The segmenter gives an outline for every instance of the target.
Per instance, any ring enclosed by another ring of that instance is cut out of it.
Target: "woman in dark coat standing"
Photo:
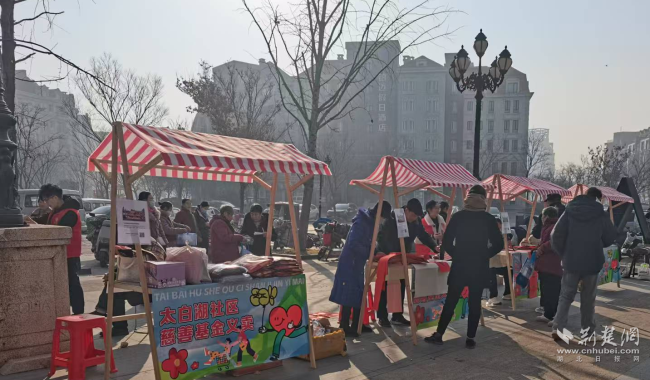
[[[360,316],[360,309],[362,301],[364,284],[364,269],[370,253],[374,225],[378,204],[369,210],[361,208],[353,219],[351,228],[340,256],[333,287],[329,300],[342,306],[340,327],[344,330],[347,336],[356,336],[356,329]],[[382,219],[389,218],[393,207],[384,200],[381,215]],[[350,314],[354,309],[352,327],[350,325]]]

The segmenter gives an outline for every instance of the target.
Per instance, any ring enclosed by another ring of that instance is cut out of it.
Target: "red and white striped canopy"
[[[633,198],[614,189],[610,187],[596,186],[602,193],[604,198],[612,202],[634,203]],[[570,195],[562,197],[562,202],[567,203],[574,199],[576,196],[585,194],[590,186],[583,184],[576,184],[569,189]]]
[[[397,187],[404,188],[413,188],[422,186],[441,187],[455,187],[468,188],[481,183],[475,178],[461,165],[455,164],[432,162],[386,156],[381,159],[379,164],[372,174],[365,179],[361,180],[352,180],[349,184],[354,185],[361,183],[371,186],[381,186],[384,172],[389,158],[393,159],[395,163],[395,172],[397,183]],[[391,177],[390,169],[387,178],[387,186],[393,186],[392,175]]]
[[[301,152],[293,145],[177,130],[122,123],[128,164],[130,173],[135,172],[158,156],[163,160],[144,175],[177,178],[251,183],[253,174],[259,172],[332,175],[326,163],[311,158]],[[110,173],[111,167],[113,133],[110,133],[89,158],[88,171],[99,171],[97,164]],[[121,159],[118,155],[118,169],[122,172]]]
[[[496,174],[483,181],[484,185],[492,184],[494,180],[495,192],[494,199],[501,199],[506,200],[512,198],[529,191],[543,198],[550,194],[570,195],[569,191],[559,186],[549,182],[538,179],[512,176],[500,174]],[[498,177],[495,182],[495,176],[499,176],[501,179],[501,195],[497,194],[498,190]]]

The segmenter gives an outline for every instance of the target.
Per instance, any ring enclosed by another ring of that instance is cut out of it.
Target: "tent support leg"
[[[274,172],[273,177],[273,183],[271,187],[270,201],[268,222],[267,227],[267,235],[265,251],[265,256],[270,256],[271,250],[271,245],[273,225],[274,217],[275,199],[278,183],[278,174]]]
[[[289,206],[289,211],[291,222],[292,233],[294,249],[294,252],[299,265],[302,269],[301,253],[301,249],[297,229],[297,223],[293,199],[293,193],[290,182],[290,174],[284,173],[285,180],[285,184],[287,195],[288,202]],[[302,211],[305,212],[305,210]],[[309,212],[309,210],[306,211]]]

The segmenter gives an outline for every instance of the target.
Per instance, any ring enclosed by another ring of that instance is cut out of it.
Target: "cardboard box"
[[[147,277],[147,283],[149,288],[166,288],[182,286],[186,286],[185,275],[185,263],[181,262],[159,262],[147,261],[145,264],[145,269]]]

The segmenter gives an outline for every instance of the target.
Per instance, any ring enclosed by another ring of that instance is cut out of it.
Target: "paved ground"
[[[641,338],[638,347],[628,343],[623,347],[638,349],[639,354],[602,354],[597,362],[596,355],[558,354],[558,349],[583,349],[574,342],[569,346],[553,342],[550,338],[550,327],[534,321],[537,300],[520,301],[516,312],[503,305],[485,312],[486,327],[479,329],[477,339],[478,345],[475,350],[465,350],[463,337],[466,324],[465,320],[452,323],[442,346],[431,346],[421,339],[432,333],[433,329],[418,331],[418,346],[413,345],[407,328],[375,329],[374,333],[363,335],[361,340],[348,340],[348,356],[318,360],[318,369],[310,370],[308,362],[293,359],[284,361],[284,366],[264,372],[260,375],[250,375],[245,378],[284,379],[400,379],[427,378],[451,380],[456,379],[570,379],[650,379],[650,282],[624,279],[619,290],[614,283],[599,288],[597,308],[597,323],[616,327],[615,340],[620,343],[620,330],[638,326]],[[153,379],[147,336],[141,330],[115,343],[115,359],[119,370],[112,379]],[[338,309],[328,299],[336,264],[308,261],[305,266],[309,289],[308,294],[310,311],[334,312]],[[86,311],[92,311],[98,296],[102,289],[101,271],[91,255],[83,255],[83,266],[91,269],[91,274],[82,278],[86,299]],[[47,370],[40,370],[7,377],[0,376],[0,380],[28,380],[45,378]],[[579,301],[574,303],[569,327],[576,335],[579,330]],[[87,379],[101,379],[103,374],[103,365],[87,371]],[[66,371],[58,371],[52,379],[67,379]],[[119,348],[122,342],[128,342],[128,348]]]

